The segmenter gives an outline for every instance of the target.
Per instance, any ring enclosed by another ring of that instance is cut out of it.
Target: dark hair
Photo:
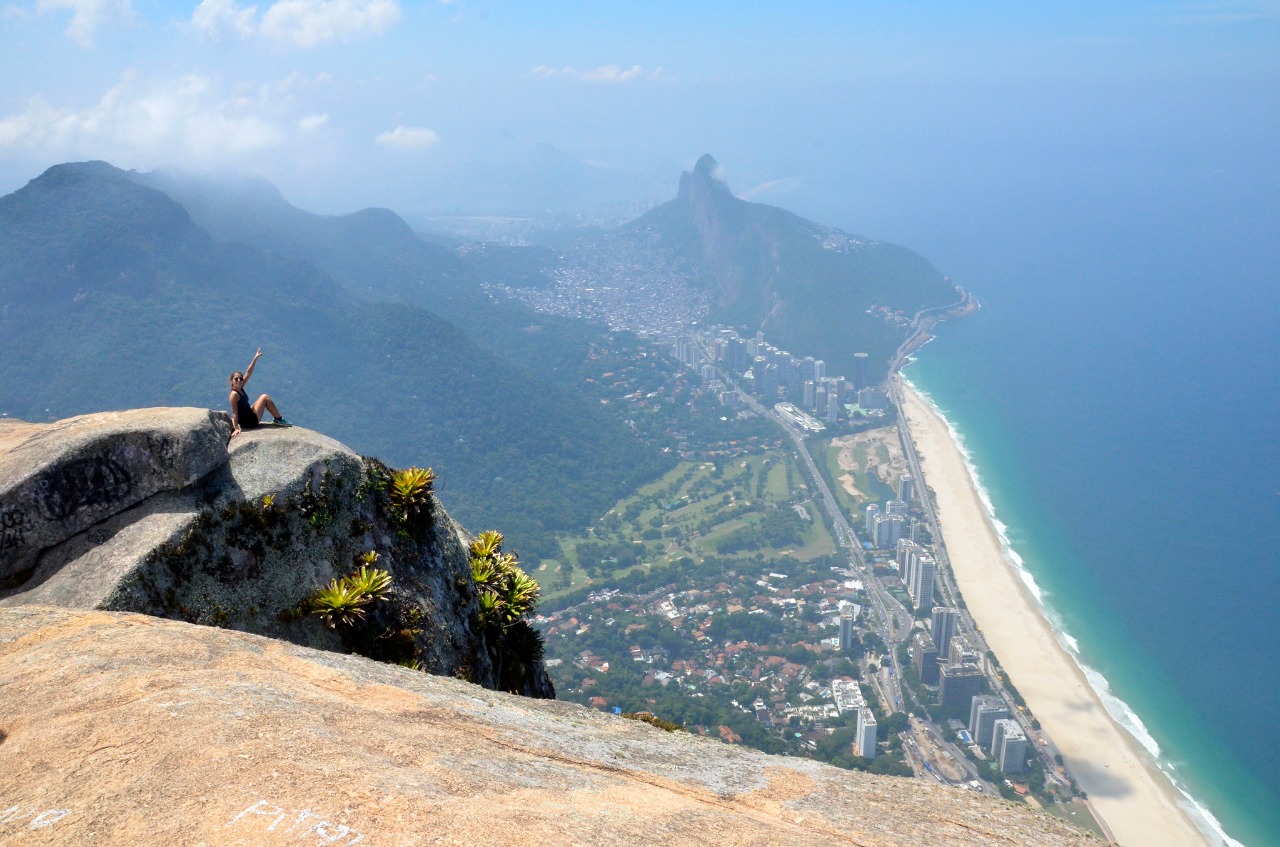
[[[243,373],[239,371],[234,371],[229,377],[229,382],[237,376],[243,377]]]

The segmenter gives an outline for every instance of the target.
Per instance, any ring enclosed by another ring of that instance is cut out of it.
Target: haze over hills
[[[893,351],[904,337],[901,329],[866,311],[873,306],[884,306],[910,317],[920,310],[952,304],[959,298],[953,286],[922,257],[903,247],[853,236],[806,220],[779,208],[745,201],[733,196],[711,155],[705,155],[681,179],[678,197],[646,214],[624,229],[635,238],[649,241],[656,249],[673,248],[698,260],[704,285],[712,292],[711,320],[763,330],[783,348],[802,351],[827,360],[829,372],[852,374],[854,352],[871,352],[870,379],[882,380]]]
[[[632,486],[666,468],[672,460],[635,437],[624,417],[581,395],[583,361],[608,340],[608,315],[583,309],[577,292],[564,303],[564,287],[595,288],[617,299],[610,308],[634,311],[630,328],[672,332],[704,317],[766,332],[774,344],[828,360],[828,373],[851,372],[854,351],[872,353],[871,378],[881,376],[906,330],[869,306],[906,313],[954,301],[956,292],[927,262],[904,248],[869,242],[733,196],[708,155],[682,178],[678,196],[621,228],[584,235],[565,248],[465,243],[452,248],[420,237],[394,212],[376,208],[338,216],[317,215],[291,206],[269,182],[252,179],[212,180],[174,173],[138,174],[99,163],[59,165],[0,202],[0,319],[12,341],[0,363],[6,382],[0,412],[35,420],[127,406],[225,402],[225,375],[262,343],[269,353],[253,389],[275,393],[286,411],[361,449],[400,464],[435,464],[444,474],[441,496],[467,525],[501,527],[527,553],[554,554],[551,533],[587,526]],[[532,295],[554,304],[537,315],[521,302]],[[663,321],[643,311],[656,304]]]
[[[552,530],[587,523],[625,490],[651,473],[655,455],[598,405],[476,346],[466,333],[427,309],[358,300],[312,264],[239,243],[220,242],[194,223],[181,204],[105,163],[59,165],[0,201],[0,333],[7,342],[0,354],[0,413],[37,422],[92,411],[159,405],[226,406],[228,372],[245,366],[258,343],[267,351],[248,390],[273,393],[285,414],[398,465],[433,465],[441,474],[441,496],[467,526],[500,528],[527,553]]]
[[[745,201],[732,195],[711,155],[705,155],[680,180],[677,196],[625,225],[603,232],[586,234],[564,250],[559,266],[548,270],[554,279],[553,292],[509,290],[513,295],[541,310],[569,314],[591,314],[618,326],[635,327],[636,317],[656,299],[666,306],[660,317],[667,331],[696,320],[721,323],[752,334],[762,330],[771,342],[796,354],[824,359],[828,373],[853,375],[855,352],[870,353],[869,379],[882,380],[911,318],[921,311],[954,304],[962,297],[955,287],[923,258],[904,247],[866,239],[809,221],[779,208]]]
[[[250,244],[273,253],[315,263],[356,295],[422,305],[458,323],[484,347],[553,374],[564,372],[562,344],[580,342],[592,332],[578,323],[556,324],[558,314],[615,322],[612,313],[643,310],[653,298],[655,277],[663,299],[682,300],[665,324],[623,321],[628,328],[669,331],[687,321],[707,319],[754,332],[761,329],[779,346],[827,360],[829,373],[852,373],[854,352],[871,353],[870,378],[880,380],[905,333],[901,324],[921,310],[949,305],[960,299],[953,285],[923,258],[903,247],[856,236],[806,220],[784,210],[736,198],[721,177],[715,159],[706,154],[680,180],[677,196],[626,224],[605,231],[591,230],[574,241],[558,234],[551,247],[531,245],[464,244],[455,250],[417,236],[401,218],[387,209],[367,209],[343,216],[321,216],[290,206],[272,186],[260,180],[211,180],[170,173],[141,174],[136,178],[173,196],[216,238]],[[507,291],[545,314],[539,334],[514,332],[529,323],[528,313],[507,298],[490,298],[481,286]],[[589,309],[582,305],[606,292],[616,305]],[[903,321],[888,320],[875,306],[902,315]]]

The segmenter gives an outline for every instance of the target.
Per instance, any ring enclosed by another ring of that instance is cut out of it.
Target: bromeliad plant
[[[479,621],[481,629],[486,632],[496,680],[501,688],[508,691],[528,693],[535,682],[538,664],[543,657],[542,635],[525,619],[533,613],[541,592],[539,585],[518,566],[518,556],[501,551],[503,536],[496,531],[485,531],[473,541],[469,550],[472,575],[478,591]]]
[[[430,498],[434,482],[437,476],[431,468],[423,469],[415,467],[393,472],[390,479],[389,496],[396,520],[406,529],[412,531],[424,527],[430,519]]]
[[[472,574],[479,594],[480,622],[483,627],[504,631],[533,612],[541,592],[540,586],[518,566],[518,556],[501,550],[503,537],[500,533],[490,530],[480,534],[470,545],[470,559]]]
[[[383,600],[387,598],[392,579],[388,571],[362,566],[358,571],[338,580],[333,580],[329,586],[317,590],[311,598],[312,613],[319,615],[329,629],[335,629],[339,626],[349,627],[364,619],[366,606],[376,600]]]

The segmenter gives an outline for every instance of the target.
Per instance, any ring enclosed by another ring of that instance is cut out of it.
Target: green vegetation
[[[699,562],[710,556],[731,560],[757,555],[796,561],[811,561],[834,553],[835,543],[806,490],[799,486],[800,473],[788,452],[771,450],[761,454],[725,458],[712,462],[685,461],[613,506],[586,534],[562,538],[560,556],[540,562],[549,597],[560,597],[591,585],[613,585],[619,578],[635,571],[666,568],[686,559]]]
[[[471,571],[478,593],[478,623],[489,643],[489,656],[494,665],[501,689],[518,692],[523,690],[544,654],[544,642],[541,634],[530,625],[528,618],[533,614],[541,592],[540,586],[519,567],[516,554],[502,551],[503,535],[491,530],[481,533],[472,543],[469,548]]]
[[[646,723],[668,732],[681,731],[685,729],[678,724],[658,717],[648,712],[641,712],[637,713],[623,713],[621,716],[626,719],[635,720]]]
[[[358,571],[339,580],[333,580],[329,586],[317,589],[309,601],[313,613],[318,615],[330,629],[336,629],[340,626],[349,627],[364,619],[366,606],[377,600],[385,600],[392,580],[387,571],[362,566]]]
[[[431,517],[431,494],[436,475],[432,469],[424,469],[414,467],[394,472],[391,476],[389,497],[394,517],[398,524],[411,534],[420,535],[429,525]]]
[[[517,555],[503,552],[501,548],[503,538],[500,533],[490,530],[480,534],[470,545],[471,573],[477,587],[480,610],[480,623],[482,627],[503,633],[516,623],[532,614],[541,593],[539,585],[517,566]]]

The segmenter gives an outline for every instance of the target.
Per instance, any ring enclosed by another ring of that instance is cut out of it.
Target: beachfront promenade
[[[1114,840],[1128,847],[1202,846],[1209,843],[1183,810],[1181,796],[1133,739],[1111,716],[1073,658],[1064,650],[1044,613],[1009,561],[961,450],[940,413],[904,381],[898,384],[901,418],[921,485],[921,500],[936,496],[936,504],[926,504],[938,530],[934,538],[944,544],[952,591],[961,591],[975,627],[981,626],[983,638],[1058,749]]]

